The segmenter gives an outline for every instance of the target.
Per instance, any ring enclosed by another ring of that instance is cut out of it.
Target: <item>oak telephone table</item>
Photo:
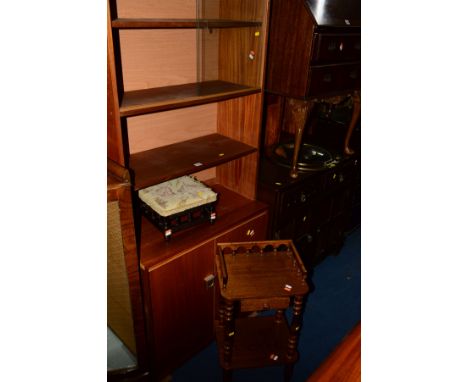
[[[230,243],[217,243],[216,266],[219,291],[218,295],[219,315],[216,321],[216,334],[220,364],[223,370],[223,381],[230,381],[233,369],[262,367],[285,364],[284,381],[291,379],[294,363],[298,360],[297,344],[302,322],[303,300],[309,289],[306,280],[307,272],[291,240]],[[248,316],[246,312],[256,312],[262,310],[277,310],[274,315],[266,316],[262,315]],[[293,317],[289,325],[284,312],[290,305],[293,299]]]

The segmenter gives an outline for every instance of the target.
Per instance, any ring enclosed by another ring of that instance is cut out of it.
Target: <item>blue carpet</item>
[[[303,326],[300,336],[298,349],[300,357],[294,368],[292,382],[304,382],[309,375],[320,365],[343,338],[361,319],[361,259],[360,243],[361,235],[360,226],[349,234],[338,256],[327,257],[323,262],[316,267],[313,273],[309,275],[312,292],[308,295],[303,318]],[[222,381],[222,373],[218,361],[216,345],[212,344],[174,372],[172,381],[177,382],[200,381]],[[283,366],[256,369],[234,370],[233,375],[233,381],[252,382],[267,382],[283,381]],[[291,315],[291,309],[287,313],[289,320]]]

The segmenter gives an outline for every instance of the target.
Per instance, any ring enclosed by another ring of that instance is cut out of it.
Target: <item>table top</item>
[[[288,297],[296,295],[305,295],[309,290],[306,280],[307,272],[292,242],[287,240],[273,241],[218,244],[216,260],[218,275],[218,279],[221,286],[220,291],[223,298],[230,300],[238,300],[254,298]]]

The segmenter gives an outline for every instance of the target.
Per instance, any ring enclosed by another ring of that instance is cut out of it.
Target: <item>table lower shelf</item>
[[[216,335],[220,364],[223,369],[228,370],[244,368],[266,367],[271,366],[289,364],[296,362],[297,358],[296,350],[291,360],[286,358],[289,333],[288,325],[284,316],[281,323],[275,323],[275,316],[256,316],[258,317],[238,318],[235,319],[235,332],[233,342],[233,346],[230,363],[225,362],[223,353],[224,343],[224,327],[217,323],[216,326]],[[272,358],[277,355],[276,361]]]

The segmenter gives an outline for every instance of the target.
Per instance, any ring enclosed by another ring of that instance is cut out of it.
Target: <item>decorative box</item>
[[[217,194],[212,190],[201,182],[189,176],[184,176],[166,182],[143,189],[138,192],[140,203],[140,209],[143,215],[147,217],[163,233],[166,240],[170,239],[172,233],[205,221],[209,221],[213,224],[216,218],[215,205],[217,198]]]

